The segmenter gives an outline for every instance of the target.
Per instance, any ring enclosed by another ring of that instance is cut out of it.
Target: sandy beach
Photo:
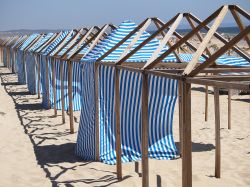
[[[65,125],[61,123],[60,110],[57,117],[53,117],[53,110],[45,110],[40,103],[42,101],[35,95],[29,94],[26,85],[19,85],[17,81],[17,76],[11,73],[1,65],[0,70],[0,164],[0,187],[39,186],[47,187],[48,186],[121,186],[141,186],[141,164],[137,164],[133,163],[123,164],[123,173],[124,179],[120,183],[116,178],[116,167],[96,162],[86,162],[82,160],[74,155],[74,150],[77,134],[70,134],[68,120]],[[243,96],[233,95],[232,100],[232,130],[227,130],[227,95],[220,95],[221,111],[221,134],[222,162],[221,169],[222,175],[220,180],[214,177],[215,138],[214,131],[214,108],[213,95],[209,93],[209,118],[207,122],[204,121],[204,92],[202,87],[193,87],[192,96],[192,128],[193,156],[193,186],[217,186],[219,187],[250,186],[250,96]],[[154,160],[150,160],[149,164],[150,172],[150,186],[155,186],[160,187],[181,186],[181,159],[171,160],[173,161]],[[179,144],[178,113],[178,103],[175,108],[174,121],[174,134],[176,143]],[[78,123],[75,123],[75,129],[78,129]],[[74,113],[78,118],[79,122],[79,113]]]

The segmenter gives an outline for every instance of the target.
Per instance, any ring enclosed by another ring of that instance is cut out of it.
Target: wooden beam
[[[171,37],[173,34],[173,33],[176,29],[180,23],[183,17],[183,14],[179,14],[175,21],[174,22],[171,26],[167,33],[164,37],[160,42],[160,44],[157,49],[156,49],[152,55],[148,60],[146,64],[144,65],[143,69],[153,62],[158,56]]]
[[[234,45],[241,40],[244,36],[250,32],[250,26],[248,26],[241,32],[237,35],[231,40],[229,41],[227,45],[225,45],[222,47],[217,51],[207,60],[203,63],[201,64],[196,68],[190,72],[191,71],[187,71],[183,74],[187,74],[187,75],[192,77],[196,75],[202,70],[209,66],[210,65],[219,57],[223,54]]]
[[[105,29],[107,24],[105,25],[100,29],[102,30],[100,30],[96,33],[87,41],[76,51],[75,50],[74,54],[70,55],[67,59],[69,59],[71,61],[75,61],[75,59],[74,59],[80,51],[90,44],[91,44],[91,42],[95,40],[95,38],[99,36],[104,29]],[[81,57],[82,59],[82,56]]]
[[[122,180],[122,169],[121,152],[121,136],[120,129],[121,131],[120,122],[120,101],[119,78],[119,71],[116,67],[115,69],[115,73],[114,77],[115,81],[115,116],[116,130],[116,134],[115,138],[116,142],[116,166],[117,176],[118,180]]]
[[[179,57],[178,52],[176,49],[175,51],[173,51],[174,54],[177,60],[177,61],[182,62],[182,59]],[[157,28],[160,29],[161,27],[161,26],[158,21],[155,20],[157,19],[153,19],[153,21]],[[163,30],[161,33],[161,34],[163,38],[166,34]],[[170,47],[172,47],[172,44],[169,42],[167,42],[167,45]]]
[[[215,148],[216,146],[215,153],[215,176],[216,178],[220,178],[221,174],[221,153],[220,136],[220,115],[219,92],[219,88],[214,87],[214,97],[215,115]]]
[[[92,27],[79,41],[77,45],[75,50],[69,54],[69,55],[67,58],[67,53],[70,51],[66,51],[65,54],[63,54],[61,58],[63,59],[67,59],[65,58],[70,59],[75,57],[73,56],[77,54],[83,49],[79,47],[83,44],[93,31],[94,27]],[[87,46],[86,44],[85,47]]]
[[[69,105],[69,109],[70,125],[70,133],[72,133],[73,135],[74,131],[74,127],[73,112],[73,103],[72,82],[73,81],[72,78],[72,62],[68,61],[67,60],[68,68],[68,95]]]
[[[248,61],[250,61],[250,56],[246,53],[236,46],[233,46],[232,49],[240,56]],[[214,36],[226,45],[228,44],[228,41],[221,35],[217,32],[216,33],[215,31]],[[193,20],[198,23],[202,23],[198,18],[191,14],[188,15],[193,19],[191,20]],[[210,30],[210,27],[206,25],[204,25],[204,29],[209,30]]]
[[[67,41],[65,41],[65,42],[61,47],[56,50],[56,52],[54,52],[53,56],[57,56],[60,52],[68,46],[68,48],[72,48],[70,47],[74,46],[74,44],[77,39],[81,34],[83,30],[84,29],[82,29],[78,30],[75,34],[74,32],[74,36],[73,36]]]
[[[230,88],[228,91],[228,129],[232,130],[231,129],[231,103],[232,91]]]
[[[47,55],[48,56],[52,55],[53,56],[52,54],[57,52],[57,51],[61,49],[67,40],[74,32],[74,30],[72,30],[61,40],[51,49]]]
[[[65,101],[64,86],[64,68],[63,61],[60,61],[60,77],[61,87],[60,85],[61,89],[61,105],[62,119],[62,123],[65,123]]]
[[[234,89],[250,91],[250,84],[239,82],[230,82],[214,80],[203,79],[193,78],[185,78],[187,83],[197,84],[201,85],[205,85],[217,87],[228,89]]]
[[[178,81],[178,99],[179,103],[178,101],[179,109],[179,152],[181,157],[182,153],[182,146],[183,140],[182,136],[183,120],[183,103],[182,99],[183,95],[183,83],[182,81]]]
[[[203,25],[205,25],[212,21],[220,12],[223,7],[219,9],[212,14],[206,19],[201,23],[193,30],[186,35],[182,38],[175,44],[160,56],[149,65],[146,67],[144,68],[147,69],[151,69],[157,64],[160,62],[171,53],[184,43],[189,39],[197,32],[205,26]]]
[[[40,95],[41,85],[41,70],[40,63],[40,59],[38,55],[39,54],[35,54],[34,52],[35,60],[35,61],[37,65],[37,78],[38,90],[37,88],[38,99],[40,99]]]
[[[52,74],[52,78],[53,94],[54,110],[54,115],[57,116],[57,105],[56,107],[57,103],[57,98],[56,83],[56,76],[55,63],[55,59],[53,58],[51,58]]]
[[[199,47],[195,53],[192,59],[189,63],[187,67],[185,69],[183,73],[185,75],[189,75],[192,70],[193,70],[195,66],[199,61],[199,59],[201,55],[206,48],[209,42],[213,36],[217,29],[220,25],[226,15],[228,11],[228,7],[226,4],[222,9],[217,17],[214,22],[210,29],[204,38],[199,46]]]
[[[132,31],[125,37],[113,47],[99,58],[98,57],[97,62],[99,62],[103,60],[105,58],[110,54],[121,45],[133,35],[138,31],[139,31],[140,28],[146,23],[149,18],[148,18],[145,20],[140,24]]]
[[[149,187],[149,166],[148,159],[148,76],[146,73],[142,73],[142,95],[141,99],[142,111],[142,146],[141,144],[142,150],[142,187]]]
[[[149,42],[153,39],[160,33],[166,29],[175,21],[179,14],[178,14],[170,20],[161,27],[161,28],[151,35],[145,40],[135,48],[129,52],[126,56],[121,59],[115,64],[120,65],[123,63],[132,56],[140,49],[143,47]]]
[[[95,38],[94,40],[89,47],[87,51],[83,56],[84,57],[92,50],[99,41],[100,39],[103,35],[109,26],[108,24],[106,25],[105,25],[103,29],[101,31]]]
[[[234,18],[240,29],[240,31],[242,31],[246,28],[245,27],[241,19],[240,18],[240,17],[237,12],[233,9],[230,10]],[[250,47],[250,39],[249,35],[246,35],[245,38],[246,41],[249,47]]]
[[[125,56],[126,56],[138,40],[141,36],[151,23],[151,19],[147,19],[147,21],[145,23],[139,30],[135,36],[130,43],[123,52],[117,61],[118,62]]]
[[[48,68],[49,64],[48,61],[48,57],[46,57],[45,68],[45,77],[46,91],[46,95],[48,102],[48,108],[50,108],[51,107],[50,98],[49,83],[49,66]]]
[[[183,118],[182,137],[182,183],[182,187],[191,187],[192,185],[192,150],[191,131],[191,84],[183,82],[183,92],[182,99],[183,105],[182,103],[183,109],[183,114],[182,112]]]
[[[100,159],[100,135],[99,118],[99,93],[98,95],[99,87],[99,68],[98,63],[95,63],[95,119],[96,135],[95,134],[96,142],[96,161],[99,161]]]
[[[195,30],[195,25],[193,21],[193,20],[190,19],[189,15],[187,15],[186,18],[189,23],[189,24],[193,30],[194,28]],[[204,41],[203,40],[203,38],[200,32],[197,32],[196,35],[200,42]],[[205,49],[205,50],[209,57],[210,55],[211,57],[211,53],[209,49],[208,48],[207,46]]]
[[[34,51],[34,53],[38,53],[42,52],[45,48],[58,38],[60,36],[62,32],[58,33],[56,33],[49,38],[46,42]]]

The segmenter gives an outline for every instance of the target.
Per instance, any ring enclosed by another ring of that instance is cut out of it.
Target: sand
[[[78,158],[74,154],[74,150],[77,134],[70,134],[68,120],[65,125],[61,123],[60,110],[57,118],[53,114],[53,110],[45,110],[41,105],[41,100],[37,99],[37,96],[29,94],[25,85],[18,85],[16,75],[8,73],[10,72],[1,66],[0,69],[0,80],[1,84],[0,89],[0,187],[39,186],[47,187],[48,186],[121,186],[141,186],[140,169],[141,165],[139,162],[139,172],[135,163],[123,164],[123,172],[124,180],[120,182],[116,181],[115,167],[101,163],[95,162],[85,162]],[[193,88],[192,95],[192,129],[193,151],[193,186],[216,186],[220,187],[239,186],[250,186],[250,97],[233,95],[232,104],[232,130],[227,130],[227,96],[223,95],[220,97],[221,109],[221,135],[222,157],[221,179],[214,178],[214,159],[215,155],[214,138],[214,130],[213,95],[209,93],[209,118],[208,122],[204,122],[204,95],[203,88],[198,86]],[[171,160],[173,161],[150,160],[149,164],[150,172],[150,186],[164,187],[181,186],[181,159]],[[178,105],[176,105],[174,119],[174,132],[175,140],[178,144],[179,139],[178,134]],[[75,123],[75,129],[78,130],[78,123]],[[76,113],[79,120],[79,113]]]

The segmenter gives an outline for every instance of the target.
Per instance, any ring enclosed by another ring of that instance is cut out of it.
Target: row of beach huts
[[[250,14],[236,5],[226,5],[221,7],[202,21],[190,13],[178,13],[166,22],[164,22],[157,18],[147,18],[138,25],[132,21],[124,21],[120,25],[106,24],[101,27],[97,26],[62,31],[55,33],[20,35],[0,39],[1,60],[7,68],[18,75],[18,83],[27,85],[29,92],[36,94],[42,99],[42,105],[48,109],[54,109],[54,114],[62,113],[62,122],[65,123],[65,113],[69,112],[69,128],[71,133],[75,133],[74,124],[74,111],[81,111],[75,154],[84,160],[101,162],[116,165],[117,176],[118,180],[122,180],[122,163],[142,160],[142,187],[149,187],[148,175],[150,171],[148,167],[148,158],[165,160],[169,160],[178,158],[182,159],[182,187],[192,187],[191,104],[191,84],[205,85],[206,91],[204,105],[207,113],[208,86],[214,87],[215,107],[216,150],[215,157],[215,177],[220,178],[220,129],[219,88],[227,89],[230,97],[232,89],[250,91],[250,55],[239,48],[236,44],[243,39],[250,47]],[[231,12],[239,28],[240,32],[229,41],[216,31],[221,24],[225,16]],[[187,20],[193,30],[182,36],[177,30],[183,20]],[[173,136],[173,125],[179,125],[180,145],[177,150]],[[213,37],[225,45],[213,52],[208,48]],[[174,109],[177,101],[179,105],[179,124],[173,124]],[[188,46],[192,53],[184,53],[181,49],[183,45]],[[193,36],[200,40],[199,45],[195,46],[192,42]],[[153,33],[149,32],[150,25],[154,25],[158,29]],[[229,49],[234,51],[235,56],[224,55]],[[248,25],[244,25],[242,18],[248,21]],[[230,118],[231,114],[229,109],[229,128],[231,128]]]

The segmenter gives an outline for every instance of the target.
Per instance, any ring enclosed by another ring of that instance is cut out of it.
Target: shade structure
[[[41,60],[43,64],[41,65],[41,69],[46,70],[45,63],[48,63],[48,73],[49,81],[48,85],[49,93],[49,98],[47,98],[46,90],[43,95],[43,104],[47,109],[48,107],[48,99],[50,103],[50,107],[53,108],[55,104],[57,109],[62,109],[61,102],[60,102],[62,98],[61,95],[61,85],[60,72],[60,68],[62,68],[63,74],[64,96],[64,102],[65,104],[63,109],[68,110],[69,105],[68,96],[68,72],[67,74],[68,65],[66,61],[56,60],[49,58],[48,58],[44,55],[43,55]],[[73,110],[80,110],[81,106],[80,101],[81,101],[80,96],[80,76],[79,72],[80,72],[79,66],[77,63],[73,63],[73,84],[72,82],[73,90]],[[45,53],[46,54],[48,54],[52,48],[58,44],[58,43],[64,39],[66,44],[75,34],[74,31],[70,36],[66,37],[69,32],[68,31],[61,34],[64,35],[60,37],[54,42],[51,45]],[[56,101],[54,104],[54,95],[52,81],[52,62],[55,67],[55,74],[56,94]],[[45,75],[43,75],[41,81],[42,79],[42,88],[47,89],[46,86]],[[67,46],[63,49],[65,50],[69,47]],[[50,54],[52,55],[55,53],[53,52]],[[59,53],[59,57],[61,53]],[[46,73],[45,71],[43,72]]]
[[[12,68],[13,66],[12,70],[15,72],[13,73],[17,73],[17,69],[16,58],[16,49],[15,49],[17,45],[21,43],[27,36],[21,36],[10,48],[11,63]]]
[[[53,49],[68,35],[69,31],[63,31],[58,38],[45,48],[43,49],[42,54],[40,57],[41,76],[41,86],[43,91],[42,94],[42,105],[46,108],[53,107],[54,104],[53,101],[52,81],[51,60],[50,58],[47,58],[47,55],[52,52]],[[48,76],[48,85],[46,85],[46,76]],[[48,71],[47,73],[46,66],[47,64],[48,66]],[[51,105],[49,107],[49,101]],[[46,94],[49,93],[49,96]]]
[[[115,132],[114,89],[114,67],[102,66],[101,64],[98,69],[98,73],[99,82],[95,81],[95,60],[114,46],[132,31],[137,25],[131,21],[125,21],[113,32],[104,40],[97,45],[87,56],[83,58],[81,63],[82,71],[82,82],[81,86],[82,90],[82,106],[76,150],[76,154],[86,160],[94,160],[96,153],[96,126],[95,117],[96,113],[95,100],[95,84],[98,84],[99,91],[98,95],[99,115],[99,126],[100,132],[99,136],[100,140],[100,160],[106,164],[116,164],[115,141]],[[172,159],[177,157],[178,153],[173,139],[172,128],[173,113],[178,91],[177,86],[178,82],[175,80],[167,79],[154,76],[150,76],[149,81],[149,93],[150,104],[149,111],[150,119],[149,132],[151,132],[149,136],[149,157],[159,159]],[[134,161],[141,158],[141,106],[140,102],[141,94],[141,74],[122,70],[118,73],[121,79],[120,83],[121,111],[121,129],[122,161],[124,162]],[[153,53],[159,45],[158,39],[154,39],[147,44],[134,55],[128,59],[128,62],[145,62]],[[118,60],[121,55],[136,35],[134,35],[122,45],[102,60],[105,62],[114,62]],[[151,35],[145,31],[133,47],[137,46],[143,41]],[[171,54],[166,60],[172,61],[176,58]],[[162,107],[157,107],[158,103]]]
[[[21,84],[25,84],[27,83],[26,76],[26,72],[24,60],[24,49],[37,37],[38,37],[39,34],[33,34],[29,36],[26,40],[20,47],[17,52],[17,62],[16,60],[17,66],[18,82]]]
[[[34,46],[27,51],[26,56],[27,56],[26,59],[25,64],[26,62],[27,76],[27,83],[28,89],[30,93],[34,94],[38,93],[38,77],[38,73],[40,73],[37,69],[38,63],[40,63],[40,62],[37,58],[37,62],[36,64],[36,59],[34,52],[36,50],[41,46],[53,36],[53,33],[49,33],[45,35],[34,45]],[[41,86],[39,92],[42,93],[42,88]]]

